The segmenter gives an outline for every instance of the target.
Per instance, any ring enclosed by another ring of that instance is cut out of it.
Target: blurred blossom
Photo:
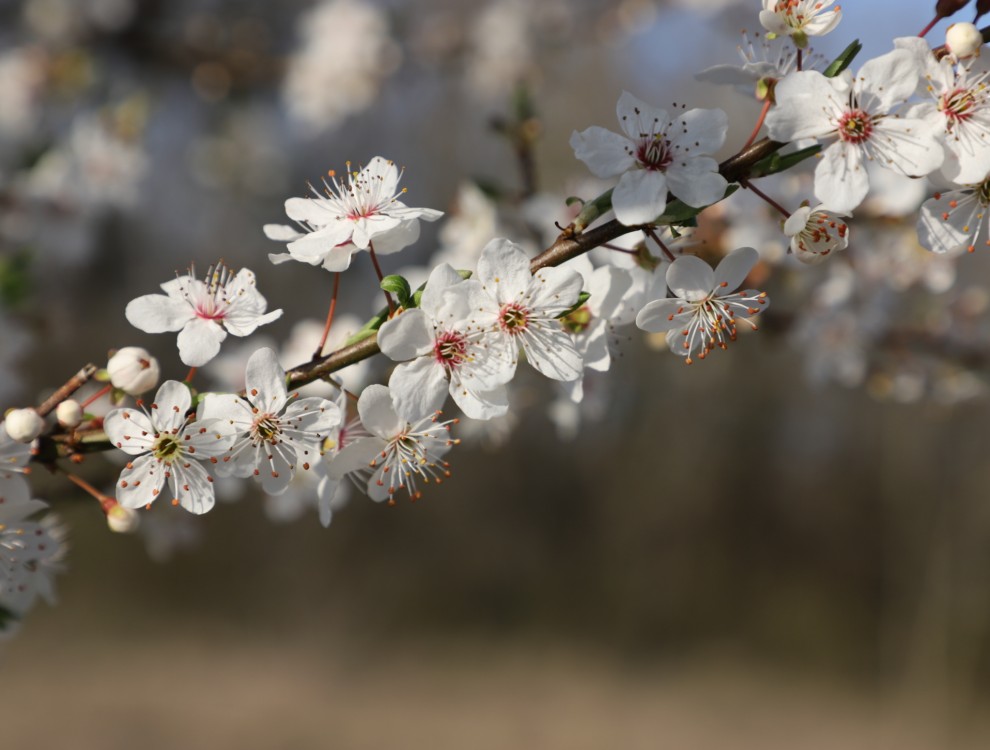
[[[283,94],[290,118],[311,133],[332,129],[348,117],[366,110],[377,98],[382,82],[398,68],[402,52],[390,36],[386,16],[382,10],[360,0],[329,0],[320,4],[299,19],[298,28],[301,38],[300,48],[290,57],[283,87]]]
[[[45,75],[44,71],[45,57],[40,49],[29,47],[18,47],[0,53],[0,80],[3,84],[0,88],[0,134],[4,139],[13,138],[21,138],[32,133],[40,117],[40,97]]]
[[[499,0],[488,5],[474,20],[471,30],[469,48],[473,51],[467,66],[467,82],[472,92],[482,99],[496,99],[506,96],[518,82],[526,78],[533,64],[533,41],[531,37],[528,16],[535,4],[519,0]]]
[[[54,43],[68,43],[82,36],[90,29],[108,32],[119,31],[128,25],[134,17],[136,9],[133,0],[27,0],[23,10],[24,18],[28,26],[41,37]]]

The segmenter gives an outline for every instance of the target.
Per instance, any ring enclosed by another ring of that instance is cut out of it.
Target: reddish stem
[[[321,357],[330,331],[335,312],[338,294],[340,278],[340,272],[336,272],[334,275],[333,289],[327,317],[324,329],[318,346],[313,356],[313,361]]]
[[[796,52],[796,70],[801,72],[803,63],[803,50],[799,47]]]
[[[662,241],[656,232],[652,227],[646,227],[644,231],[654,240],[670,262],[674,262],[675,257]]]
[[[750,190],[783,215],[785,219],[790,217],[790,213],[778,203],[757,188],[747,179],[741,179],[740,184],[745,188]]]
[[[95,393],[90,396],[82,402],[80,406],[84,410],[91,404],[110,391],[112,387],[111,384],[106,384],[105,386]]]
[[[184,381],[186,384],[190,384],[197,371],[197,367],[191,367]]]
[[[378,262],[376,254],[374,250],[373,243],[369,242],[369,251],[379,282],[383,281],[384,277],[383,273]],[[390,316],[394,315],[396,311],[396,306],[389,292],[384,290],[383,289],[389,309]]]
[[[744,151],[752,145],[757,137],[772,104],[772,100],[768,97],[764,101],[760,114],[753,130],[746,142],[740,151]],[[800,50],[798,54],[800,55]]]
[[[107,514],[112,508],[118,504],[115,499],[106,495],[81,478],[68,472],[64,472],[66,477],[71,481],[100,502],[102,510]]]
[[[943,17],[941,14],[937,14],[924,28],[917,36],[923,39],[927,34]]]

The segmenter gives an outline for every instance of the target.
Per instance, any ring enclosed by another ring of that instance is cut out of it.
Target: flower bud
[[[973,57],[979,54],[983,44],[982,34],[974,24],[962,22],[953,24],[946,30],[946,47],[953,56],[958,59]]]
[[[150,390],[157,385],[160,373],[158,361],[144,349],[140,347],[123,347],[114,354],[108,362],[107,369],[113,387],[133,396],[137,396]]]
[[[81,423],[83,415],[83,410],[79,403],[72,399],[68,399],[58,404],[55,412],[58,423],[63,427],[71,429],[77,426]]]
[[[135,510],[123,507],[116,503],[108,509],[106,515],[108,526],[110,530],[116,533],[131,533],[136,530],[139,522],[139,518],[138,514]]]
[[[16,441],[24,443],[30,443],[40,435],[44,427],[44,419],[32,408],[23,408],[19,409],[13,409],[8,412],[4,423],[9,436]]]

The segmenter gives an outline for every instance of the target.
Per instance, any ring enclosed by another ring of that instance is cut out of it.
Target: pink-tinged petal
[[[178,381],[170,380],[162,384],[158,390],[150,410],[152,422],[161,432],[177,430],[186,420],[186,414],[189,410],[192,402],[190,390],[184,383]]]
[[[776,103],[767,115],[765,122],[770,139],[786,142],[806,138],[820,138],[835,130],[835,118],[842,109],[833,83],[817,71],[791,72],[777,83],[774,94]]]
[[[386,445],[386,441],[376,436],[372,436],[358,439],[349,443],[327,462],[327,469],[329,477],[339,480],[347,474],[356,471],[367,469],[371,461],[375,460]]]
[[[663,213],[666,206],[668,189],[667,176],[659,171],[639,169],[624,173],[612,193],[612,205],[616,218],[623,224],[629,226],[648,223]]]
[[[681,316],[686,310],[684,301],[679,299],[659,299],[646,304],[637,315],[636,320],[637,327],[651,333],[658,333],[680,328],[683,320]]]
[[[437,315],[446,292],[453,287],[463,283],[464,281],[454,268],[447,263],[443,263],[434,268],[427,281],[420,303],[420,308],[434,320],[437,320]]]
[[[696,157],[671,165],[667,172],[669,191],[687,205],[700,208],[715,203],[724,197],[728,184],[724,177],[718,173],[718,164],[714,159],[707,157]]]
[[[472,419],[486,420],[505,415],[508,411],[508,399],[506,390],[504,386],[498,386],[491,390],[477,392],[465,387],[452,377],[449,390],[453,399],[457,405],[466,416]]]
[[[400,417],[396,412],[389,389],[383,385],[373,384],[363,390],[358,401],[358,411],[362,423],[368,431],[382,438],[389,439],[400,431],[405,428],[407,420]]]
[[[597,177],[605,179],[618,175],[632,168],[636,162],[634,156],[634,144],[627,138],[599,126],[593,126],[581,132],[574,131],[569,142],[577,158],[586,164],[591,172]]]
[[[139,455],[150,450],[154,442],[157,431],[143,412],[128,408],[112,410],[104,419],[104,431],[112,444],[119,449],[130,455]]]
[[[448,391],[448,382],[444,368],[432,357],[421,357],[412,361],[398,365],[393,371],[388,384],[396,412],[410,421],[421,418],[442,408]]]
[[[666,277],[667,285],[675,297],[691,301],[701,300],[710,294],[715,288],[715,274],[711,267],[704,261],[694,256],[682,256],[675,260],[668,269]]]
[[[227,336],[226,331],[219,325],[212,321],[201,319],[194,319],[183,328],[178,337],[178,348],[181,361],[189,367],[199,367],[204,365],[219,353],[221,343]]]
[[[572,338],[557,322],[555,328],[542,328],[538,330],[527,331],[527,335],[522,336],[522,347],[530,364],[543,375],[554,380],[567,381],[580,377],[583,369],[582,357],[575,347]]]
[[[640,138],[652,136],[667,131],[670,120],[666,111],[653,106],[624,91],[617,102],[616,114],[621,127],[633,142],[638,142]]]
[[[184,300],[179,300],[159,294],[150,294],[135,299],[128,303],[125,309],[125,316],[129,323],[140,330],[149,333],[158,333],[179,331],[191,320],[195,318],[195,312],[191,305]]]
[[[285,380],[285,371],[280,364],[274,351],[269,348],[261,348],[252,354],[247,363],[245,373],[246,394],[249,401],[263,412],[271,414],[279,414],[285,405],[287,398],[287,390]]]
[[[122,507],[133,509],[139,509],[151,504],[158,498],[165,479],[163,465],[148,453],[131,461],[121,473],[115,488],[115,498]]]
[[[871,59],[862,65],[854,82],[854,92],[858,93],[860,107],[873,115],[887,113],[895,105],[905,101],[914,93],[918,85],[920,71],[916,55],[905,49],[895,49],[885,54]]]
[[[384,323],[379,330],[377,341],[382,352],[392,360],[401,362],[425,355],[432,351],[434,344],[434,336],[433,329],[427,318],[427,314],[421,309],[414,308],[404,311],[394,318]]]
[[[670,129],[671,140],[675,161],[688,156],[713,153],[722,147],[725,141],[728,127],[728,117],[722,109],[692,109],[675,119]]]
[[[180,465],[176,462],[172,468],[172,472],[168,485],[173,497],[169,499],[178,499],[181,507],[193,514],[201,515],[212,509],[215,504],[215,499],[213,483],[203,465],[195,461]]]
[[[477,276],[487,292],[501,304],[512,301],[518,301],[527,291],[532,278],[529,268],[529,260],[520,246],[506,239],[496,238],[487,243],[483,249],[478,263]]]
[[[301,238],[303,233],[288,225],[266,224],[263,228],[264,233],[267,238],[275,241],[288,242]]]
[[[733,251],[721,260],[715,270],[715,285],[718,290],[718,296],[723,296],[734,291],[740,286],[759,260],[759,253],[752,247],[742,247]]]
[[[831,209],[841,213],[851,212],[863,201],[869,190],[869,180],[866,168],[863,164],[861,150],[840,141],[833,144],[824,151],[816,168],[814,188],[816,198]]]

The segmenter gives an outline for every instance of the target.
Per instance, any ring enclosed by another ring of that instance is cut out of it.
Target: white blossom
[[[808,205],[802,205],[784,222],[783,231],[790,239],[790,249],[798,260],[806,264],[816,264],[821,262],[834,251],[845,249],[850,241],[848,227],[837,214],[829,211],[821,204],[813,208]]]
[[[753,290],[735,292],[758,261],[760,255],[752,248],[739,248],[723,258],[715,270],[702,260],[693,256],[683,256],[674,261],[668,270],[666,280],[674,296],[650,302],[639,313],[636,322],[641,329],[654,333],[666,333],[666,341],[671,351],[686,357],[686,363],[691,364],[695,353],[702,360],[716,346],[723,349],[737,337],[736,320],[745,320],[755,329],[756,325],[747,319],[767,308],[769,301],[766,293]]]
[[[841,7],[832,5],[836,0],[763,0],[763,9],[759,15],[760,23],[773,34],[790,36],[797,47],[805,47],[808,42],[807,36],[820,36],[832,31],[841,19]]]
[[[154,503],[167,483],[173,505],[180,505],[191,513],[201,514],[210,510],[215,504],[213,478],[200,461],[205,460],[215,463],[234,443],[237,434],[230,425],[219,419],[199,420],[187,416],[191,403],[190,390],[182,383],[170,380],[163,383],[148,411],[124,408],[111,411],[104,420],[104,429],[112,444],[127,454],[136,457],[127,463],[118,480],[116,499],[125,508],[141,508]]]
[[[255,275],[248,269],[242,269],[235,275],[221,263],[208,271],[205,280],[195,279],[195,271],[160,285],[167,295],[151,294],[132,300],[126,307],[125,314],[128,321],[137,328],[149,333],[179,332],[178,347],[180,358],[187,366],[198,367],[207,363],[217,354],[228,333],[238,336],[248,336],[260,326],[281,318],[282,310],[266,313],[267,303],[256,287]]]
[[[117,350],[110,358],[106,368],[112,386],[132,396],[138,396],[156,387],[159,381],[160,371],[158,360],[142,347],[128,346]]]
[[[248,361],[245,376],[246,392],[243,398],[233,394],[206,394],[197,418],[207,420],[218,419],[229,425],[237,433],[237,439],[217,465],[217,473],[222,476],[257,477],[266,493],[276,495],[286,490],[298,466],[305,470],[319,463],[322,443],[330,431],[341,422],[342,417],[336,404],[320,397],[297,398],[289,396],[286,386],[286,374],[272,349],[263,348],[256,351]]]
[[[579,160],[583,160],[595,176],[603,178],[621,176],[612,194],[612,205],[617,219],[625,225],[646,224],[662,214],[666,206],[668,191],[687,205],[702,207],[720,200],[724,195],[728,183],[718,172],[718,163],[707,154],[717,151],[724,143],[728,123],[726,114],[720,109],[692,109],[672,119],[665,110],[650,106],[624,91],[617,104],[617,114],[624,136],[596,126],[572,134],[570,144]]]

